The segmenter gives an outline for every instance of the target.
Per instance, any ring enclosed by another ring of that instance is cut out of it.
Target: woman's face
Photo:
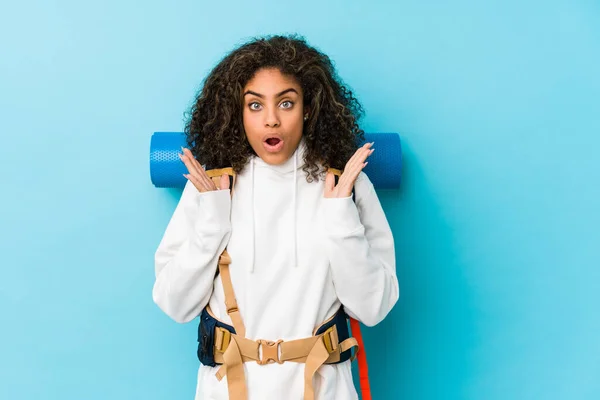
[[[297,148],[302,136],[304,119],[303,94],[301,87],[294,77],[282,74],[277,68],[260,69],[243,89],[243,125],[248,141],[258,156],[267,163],[273,165],[282,164],[290,158]]]

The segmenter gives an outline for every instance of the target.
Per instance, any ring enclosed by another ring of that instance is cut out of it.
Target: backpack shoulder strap
[[[218,274],[220,274],[224,292],[225,302],[227,313],[230,317],[237,335],[245,338],[245,327],[239,311],[232,283],[229,269],[229,265],[231,262],[231,258],[227,251],[226,247],[219,258],[218,265]],[[217,186],[219,183],[222,175],[229,175],[230,183],[231,196],[233,196],[235,187],[236,177],[235,171],[230,167],[226,168],[212,169],[206,171],[207,174]]]

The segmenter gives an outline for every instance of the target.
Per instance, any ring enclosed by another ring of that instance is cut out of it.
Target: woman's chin
[[[290,157],[290,155],[283,152],[273,153],[264,152],[261,154],[259,154],[259,157],[266,163],[270,165],[278,165],[282,164],[287,161]]]

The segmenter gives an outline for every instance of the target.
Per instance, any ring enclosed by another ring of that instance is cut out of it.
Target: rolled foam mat
[[[187,179],[182,175],[188,171],[178,156],[182,146],[187,146],[184,133],[180,132],[156,132],[151,136],[150,153],[150,170],[151,180],[155,187],[162,188],[183,188]],[[365,133],[365,142],[375,142],[375,151],[368,159],[368,164],[363,171],[365,172],[373,183],[376,189],[396,189],[400,187],[401,175],[402,155],[400,138],[397,133]]]

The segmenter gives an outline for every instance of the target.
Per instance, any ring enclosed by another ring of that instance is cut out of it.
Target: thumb
[[[220,179],[220,189],[223,190],[229,189],[230,182],[229,175],[225,174],[223,174]]]
[[[333,173],[329,172],[327,172],[325,182],[325,192],[328,193],[332,192],[334,188],[335,184],[335,178]]]

